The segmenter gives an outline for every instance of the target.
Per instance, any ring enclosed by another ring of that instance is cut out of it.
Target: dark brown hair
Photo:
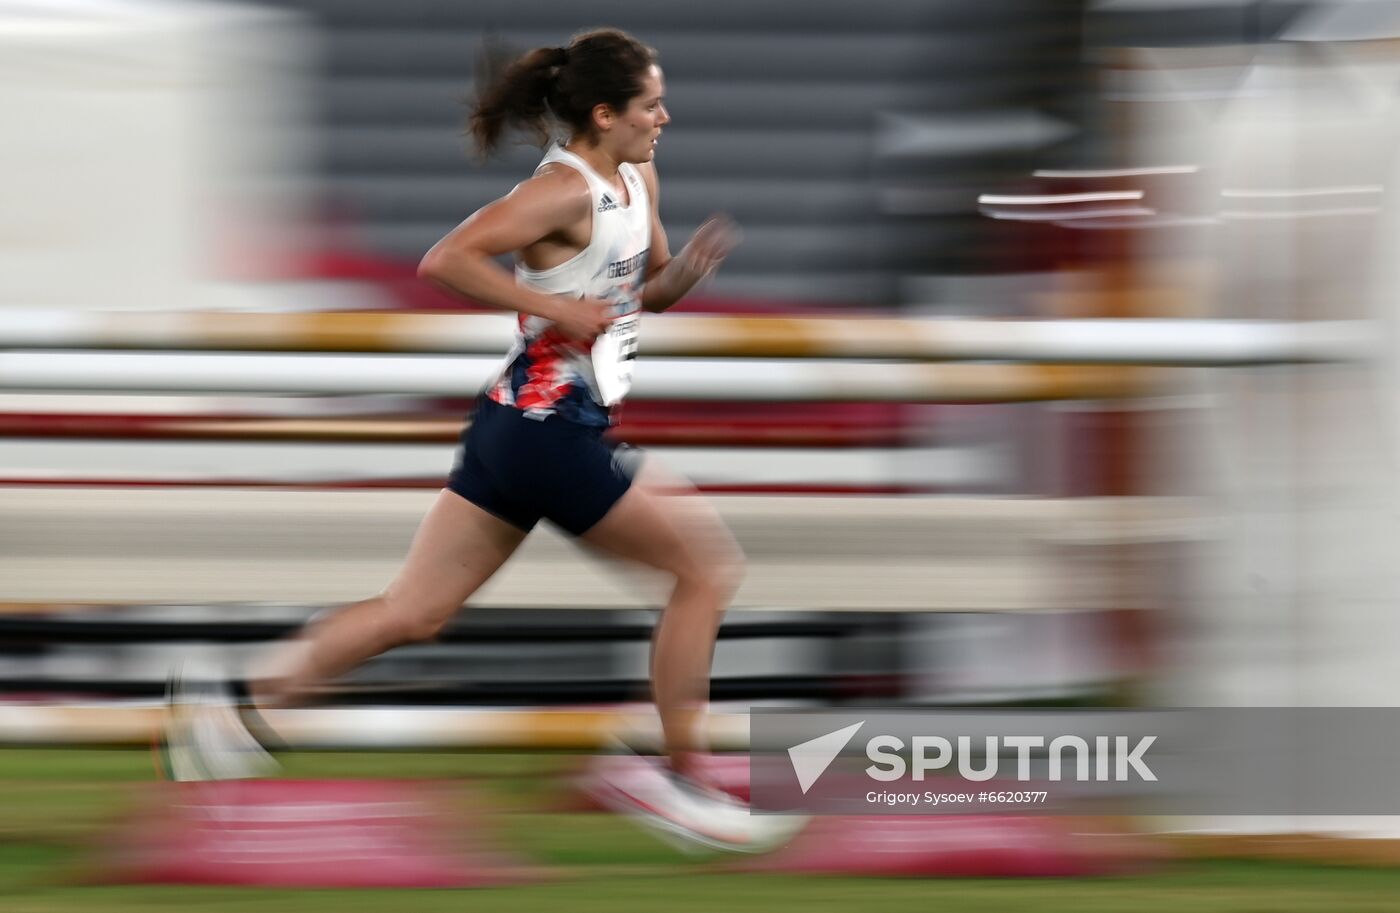
[[[550,140],[552,120],[563,124],[574,136],[594,134],[592,111],[597,104],[605,104],[620,112],[643,90],[642,81],[648,68],[657,62],[657,52],[618,29],[599,29],[575,35],[567,48],[537,48],[517,56],[490,49],[482,56],[485,64],[469,121],[469,131],[483,157],[497,149],[508,127],[519,129],[541,146]]]

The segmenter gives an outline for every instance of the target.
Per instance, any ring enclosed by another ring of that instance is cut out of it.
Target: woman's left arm
[[[646,311],[658,313],[667,310],[683,297],[698,283],[716,270],[724,259],[736,247],[741,236],[737,226],[727,216],[713,216],[704,222],[677,256],[671,257],[666,235],[659,216],[659,184],[654,165],[647,163],[637,166],[647,186],[651,217],[651,241],[641,305]]]

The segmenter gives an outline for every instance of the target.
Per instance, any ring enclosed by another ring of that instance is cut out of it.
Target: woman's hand
[[[590,343],[605,331],[614,318],[614,305],[603,299],[585,297],[578,299],[561,299],[558,315],[552,318],[554,325],[565,339],[579,343]]]
[[[714,272],[742,239],[742,234],[735,222],[727,216],[717,215],[709,218],[700,226],[682,250],[667,266],[667,270],[675,270],[674,280],[679,286],[682,294]]]
[[[726,216],[718,215],[707,219],[698,229],[679,254],[654,266],[655,272],[649,274],[642,296],[642,307],[651,312],[664,312],[683,297],[696,285],[714,272],[743,237],[736,224]],[[657,222],[653,229],[654,239],[659,236],[664,247],[665,236]]]

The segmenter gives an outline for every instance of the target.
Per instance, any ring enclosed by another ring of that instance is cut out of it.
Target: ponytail
[[[482,157],[488,156],[497,149],[508,127],[520,129],[542,146],[550,139],[550,97],[556,94],[560,68],[567,62],[568,54],[565,48],[537,48],[511,61],[503,61],[500,52],[488,52],[482,82],[469,123],[469,130]]]
[[[656,52],[618,29],[601,29],[576,35],[566,48],[538,48],[515,57],[498,46],[485,48],[478,80],[479,88],[467,126],[480,154],[485,158],[497,150],[508,128],[516,128],[541,147],[550,140],[555,122],[561,122],[576,136],[593,136],[592,108],[602,103],[620,112],[642,89],[642,80],[648,68],[656,62]]]

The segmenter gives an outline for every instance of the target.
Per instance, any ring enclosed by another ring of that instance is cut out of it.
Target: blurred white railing
[[[641,355],[698,358],[771,358],[894,359],[925,361],[998,361],[1074,364],[1157,365],[1237,365],[1352,361],[1374,354],[1375,330],[1367,321],[1315,321],[1149,319],[1001,320],[925,318],[695,315],[677,314],[645,320]],[[205,351],[426,353],[499,355],[507,351],[512,340],[515,317],[502,314],[304,313],[121,313],[0,310],[0,349],[121,349]],[[30,361],[0,368],[0,386],[23,383]]]
[[[1126,367],[1012,364],[932,364],[867,361],[667,358],[647,360],[638,370],[632,398],[695,401],[768,402],[991,402],[1120,397],[1150,393],[1150,377]],[[0,353],[0,389],[43,391],[127,391],[216,393],[392,394],[430,396],[464,396],[483,388],[500,370],[502,356],[330,354],[266,354],[92,351],[15,351]]]

